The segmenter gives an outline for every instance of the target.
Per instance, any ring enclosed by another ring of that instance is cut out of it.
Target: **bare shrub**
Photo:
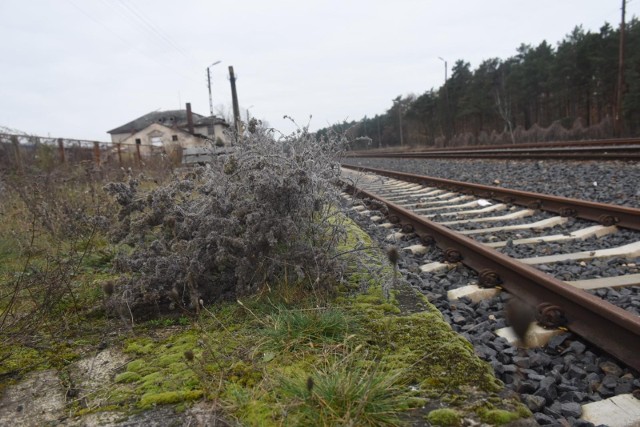
[[[56,240],[74,239],[92,232],[97,220],[101,228],[105,230],[108,225],[103,215],[109,209],[104,206],[108,203],[98,185],[100,178],[92,171],[90,164],[83,164],[68,168],[51,171],[47,173],[37,173],[21,175],[5,175],[6,186],[10,188],[12,194],[18,197],[26,214],[42,227],[50,237]]]
[[[592,125],[588,129],[587,136],[591,139],[602,139],[610,137],[614,134],[613,122],[609,114],[597,124]]]
[[[78,278],[87,267],[99,265],[106,268],[110,254],[99,252],[96,246],[102,232],[106,232],[109,222],[106,217],[109,211],[107,196],[96,188],[95,179],[82,167],[69,167],[65,171],[59,170],[44,174],[26,174],[20,175],[0,174],[0,195],[4,203],[0,203],[0,212],[3,222],[0,228],[0,257],[7,263],[0,266],[0,277],[7,279],[0,283],[0,340],[11,350],[10,344],[29,342],[34,335],[46,332],[51,339],[58,339],[62,331],[81,324],[81,317],[95,301],[94,294]]]
[[[291,135],[274,139],[272,132],[261,128],[243,139],[233,154],[218,158],[205,167],[199,167],[146,193],[141,193],[136,181],[110,183],[105,187],[121,205],[120,223],[114,234],[115,239],[133,247],[132,253],[118,257],[115,263],[116,269],[126,274],[111,298],[114,307],[126,307],[132,317],[147,316],[170,308],[197,312],[202,304],[222,298],[255,293],[262,284],[274,283],[281,279],[298,281],[312,285],[321,283],[335,271],[331,257],[334,246],[345,235],[335,209],[339,191],[334,185],[340,173],[339,158],[344,142],[343,138],[333,136],[319,141],[304,128]]]
[[[514,128],[513,133],[516,143],[522,143],[526,141],[525,128],[521,125],[519,125]]]
[[[489,135],[486,130],[482,130],[478,133],[477,137],[477,141],[476,144],[479,145],[489,145],[490,141],[490,139]]]
[[[529,129],[524,132],[525,136],[525,140],[522,142],[526,142],[531,143],[541,141],[543,140],[544,129],[541,127],[536,123],[534,123]]]
[[[584,121],[581,117],[574,120],[574,121],[570,130],[571,139],[578,140],[585,139],[587,134],[587,129]]]
[[[544,132],[543,140],[549,142],[566,140],[568,132],[562,125],[560,121],[554,121]]]

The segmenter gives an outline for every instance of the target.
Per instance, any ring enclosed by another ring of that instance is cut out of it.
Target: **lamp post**
[[[249,110],[255,106],[253,105],[252,105],[246,108],[246,116],[247,126],[248,126],[250,118],[250,115]]]
[[[448,70],[447,61],[441,57],[439,57],[437,58],[444,62],[445,72],[445,83],[446,85],[448,75],[447,74]]]
[[[444,84],[445,100],[445,114],[444,123],[445,121],[443,132],[445,136],[445,146],[447,141],[449,137],[449,110],[448,87],[447,83],[448,77],[448,72],[447,61],[441,57],[437,58],[444,62],[445,76]]]
[[[395,103],[397,103],[398,112],[399,124],[399,126],[400,146],[403,146],[403,136],[402,119],[401,98],[401,97],[396,98],[398,99],[391,100]]]
[[[210,68],[220,63],[222,61],[218,60],[206,68],[207,72],[208,88],[209,95],[210,113],[212,117],[214,115],[213,110],[212,96],[211,87]]]

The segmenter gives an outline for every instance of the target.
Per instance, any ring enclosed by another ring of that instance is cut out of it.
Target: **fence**
[[[95,168],[101,168],[106,166],[129,167],[148,167],[153,165],[174,167],[199,161],[203,158],[204,153],[214,154],[223,154],[225,150],[203,147],[199,147],[193,154],[194,149],[183,149],[178,145],[173,145],[166,147],[161,144],[125,143],[120,143],[62,138],[46,137],[27,135],[0,133],[0,167],[16,170],[21,173],[31,166],[40,169],[51,169],[64,164],[81,162],[92,163]]]

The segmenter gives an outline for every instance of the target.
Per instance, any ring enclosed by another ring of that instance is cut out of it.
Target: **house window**
[[[137,138],[136,140],[135,138],[135,142],[138,146],[139,145],[141,144],[141,139]]]
[[[172,135],[172,141],[178,141],[178,136],[176,135]]]

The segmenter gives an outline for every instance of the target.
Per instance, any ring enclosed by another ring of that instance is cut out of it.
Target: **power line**
[[[194,82],[198,83],[195,79],[185,74],[171,65],[171,63],[164,63],[160,61],[135,45],[135,44],[124,38],[105,23],[90,14],[82,8],[72,0],[66,0],[85,16],[94,22],[100,25],[104,28],[110,33],[116,37],[129,47],[131,47],[147,58],[153,61],[162,67],[166,67],[178,74],[182,77],[190,80]]]
[[[132,2],[129,4],[123,0],[119,0],[119,2],[134,14],[139,20],[156,34],[164,40],[175,50],[182,55],[187,59],[191,61],[198,62],[195,58],[186,51],[180,47],[160,28],[153,23],[149,18],[145,17],[144,13]]]

